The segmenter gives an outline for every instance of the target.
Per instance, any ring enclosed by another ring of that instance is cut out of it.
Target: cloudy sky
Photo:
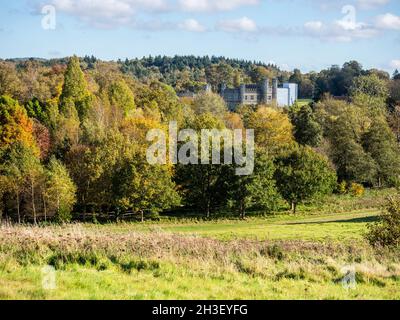
[[[170,0],[16,0],[0,2],[0,35],[1,41],[0,58],[21,57],[36,57],[51,58],[72,55],[93,55],[106,60],[140,57],[147,55],[182,55],[186,54],[203,55],[221,55],[276,63],[284,69],[300,68],[304,71],[316,70],[355,59],[359,61],[367,68],[380,68],[391,72],[400,66],[400,0]]]

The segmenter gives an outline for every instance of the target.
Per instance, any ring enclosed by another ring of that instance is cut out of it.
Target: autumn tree
[[[217,94],[209,92],[203,92],[196,96],[194,100],[193,107],[194,112],[199,115],[205,113],[209,113],[219,118],[219,119],[223,119],[228,110],[224,100]]]
[[[6,148],[14,143],[19,141],[29,147],[33,147],[35,144],[34,140],[33,135],[32,121],[28,117],[26,112],[24,108],[20,106],[17,101],[7,96],[0,96],[0,148]]]
[[[291,146],[294,142],[293,131],[293,127],[287,115],[281,111],[267,107],[261,107],[256,111],[251,114],[245,128],[254,129],[255,133],[255,140],[257,147],[261,148],[270,156],[274,156],[284,149]]]
[[[12,97],[17,98],[18,94],[22,91],[22,85],[19,78],[14,64],[9,62],[0,61],[0,96],[4,95],[8,95]]]

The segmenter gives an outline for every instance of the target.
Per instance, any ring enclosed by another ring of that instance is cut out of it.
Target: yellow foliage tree
[[[294,144],[295,142],[293,135],[293,127],[287,115],[281,111],[270,107],[260,107],[259,109],[250,115],[247,127],[247,129],[255,129],[255,138],[256,146],[264,150],[269,156],[274,156],[284,149]]]

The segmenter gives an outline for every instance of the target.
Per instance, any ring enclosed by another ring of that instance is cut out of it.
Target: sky
[[[27,57],[56,58],[74,55],[93,55],[101,59],[110,60],[160,55],[194,55],[198,56],[213,55],[247,59],[276,64],[284,70],[300,69],[304,72],[317,71],[335,64],[340,65],[347,61],[358,60],[366,69],[375,68],[382,69],[392,73],[396,68],[400,70],[400,0],[169,0],[16,0],[0,2],[0,58],[18,58]]]

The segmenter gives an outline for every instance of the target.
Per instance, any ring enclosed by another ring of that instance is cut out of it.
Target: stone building
[[[278,79],[273,79],[271,86],[269,80],[267,79],[258,84],[243,84],[239,87],[235,88],[227,88],[225,84],[221,85],[220,94],[227,104],[230,110],[235,110],[240,105],[275,104],[282,107],[287,106],[291,106],[298,98],[298,85],[293,83],[284,83],[282,87],[278,87]]]

